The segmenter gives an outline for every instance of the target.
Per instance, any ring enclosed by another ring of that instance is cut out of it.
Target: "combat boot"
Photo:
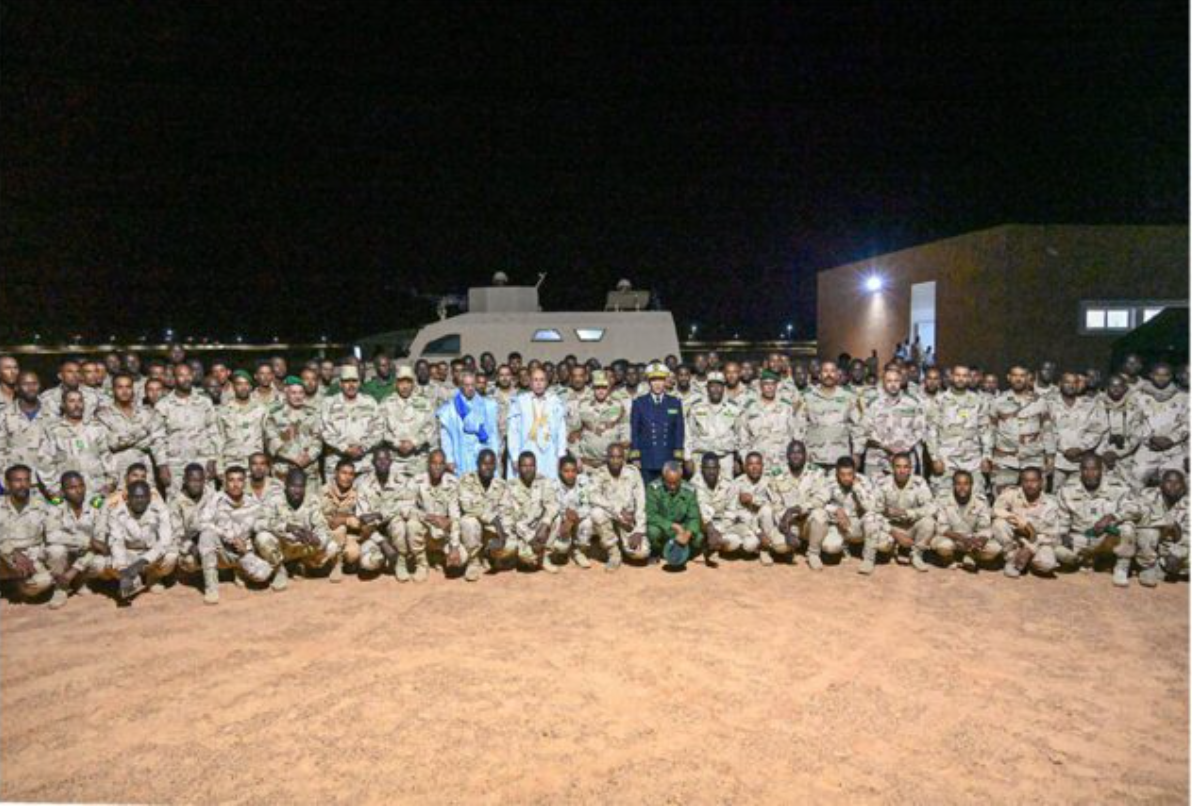
[[[48,605],[50,609],[55,610],[59,609],[66,605],[69,596],[66,590],[59,587],[55,587]]]
[[[929,569],[922,556],[922,552],[920,550],[916,549],[912,550],[911,559],[911,564],[918,572],[928,572]]]
[[[861,564],[857,571],[858,574],[869,575],[875,571],[876,555],[876,548],[871,546],[866,546],[863,551]]]
[[[1163,579],[1163,572],[1157,564],[1140,571],[1138,578],[1140,584],[1146,587],[1156,587]]]
[[[583,569],[587,569],[590,568],[591,564],[584,550],[580,548],[575,548],[572,552],[572,559],[576,566]]]
[[[334,583],[340,583],[343,579],[343,563],[342,556],[337,556],[330,573],[328,577],[329,582]]]
[[[1021,572],[1017,566],[1015,565],[1013,561],[1008,561],[1005,565],[1003,571],[1004,575],[1009,578],[1016,579],[1021,577]]]
[[[288,573],[284,564],[278,564],[278,566],[270,586],[271,590],[275,592],[280,592],[287,589],[289,581]]]
[[[774,562],[771,553],[767,550],[764,549],[759,552],[759,561],[762,566],[771,566]]]
[[[814,571],[821,571],[823,568],[823,563],[821,557],[818,553],[813,554],[809,553],[807,556],[807,564],[810,569]]]
[[[1132,559],[1126,558],[1119,558],[1116,563],[1113,574],[1113,584],[1118,587],[1128,587],[1129,583],[1129,577]]]
[[[978,567],[976,560],[970,555],[966,554],[962,561],[962,565],[965,570],[971,572],[976,571]]]
[[[395,567],[394,572],[396,580],[400,583],[408,583],[411,579],[406,556],[399,556],[395,563]]]
[[[608,557],[605,563],[605,571],[609,573],[615,572],[622,566],[622,556],[620,548],[615,545],[608,550]]]
[[[411,579],[418,583],[427,581],[429,564],[426,552],[424,551],[416,555],[416,563],[415,570]]]
[[[204,590],[204,603],[208,605],[214,605],[218,604],[220,600],[218,570],[214,563],[204,563],[203,568]]]
[[[541,568],[546,572],[552,574],[557,574],[559,570],[558,566],[554,564],[550,553],[547,552],[543,554],[541,562]]]
[[[479,581],[483,573],[483,567],[482,560],[478,557],[473,557],[468,562],[465,569],[464,579],[468,582],[475,582]]]

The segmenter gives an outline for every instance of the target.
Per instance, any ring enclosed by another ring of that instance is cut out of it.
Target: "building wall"
[[[868,356],[875,348],[883,361],[892,354],[895,344],[909,335],[911,284],[936,280],[937,355],[942,362],[963,361],[1002,371],[1015,361],[1036,365],[1049,357],[1068,367],[1106,367],[1116,336],[1083,336],[1079,330],[1080,301],[1089,299],[1188,298],[1188,231],[1186,227],[1089,226],[1032,226],[1008,225],[947,239],[823,271],[818,276],[817,320],[820,354],[833,357],[844,350],[855,356]],[[863,280],[874,272],[886,281],[882,292],[865,292]]]

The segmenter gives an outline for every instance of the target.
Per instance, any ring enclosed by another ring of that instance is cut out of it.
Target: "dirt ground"
[[[1102,574],[1010,581],[999,575],[882,566],[870,581],[854,575],[854,564],[813,574],[805,566],[764,569],[738,562],[671,575],[658,568],[487,576],[477,585],[434,577],[427,584],[307,580],[280,594],[223,588],[224,604],[205,608],[196,590],[179,586],[121,609],[103,595],[74,600],[61,613],[26,605],[0,605],[0,798],[25,801],[273,803],[1188,803],[1188,585],[1116,591]]]

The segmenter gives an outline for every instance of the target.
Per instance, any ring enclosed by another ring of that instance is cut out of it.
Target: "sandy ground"
[[[732,564],[675,575],[655,569],[495,575],[475,585],[434,577],[427,584],[307,580],[280,594],[224,588],[224,604],[207,609],[194,589],[178,587],[121,609],[103,595],[74,600],[59,614],[28,605],[0,605],[0,796],[7,800],[257,803],[667,803],[906,802],[1188,803],[1188,586],[1114,591],[1106,575],[1075,575],[1052,581],[882,566],[871,581],[854,575],[855,564],[814,575],[808,569]]]

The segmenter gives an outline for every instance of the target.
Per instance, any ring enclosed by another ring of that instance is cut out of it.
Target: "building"
[[[822,271],[817,278],[817,317],[820,354],[826,357],[844,352],[865,358],[875,349],[883,360],[890,358],[898,342],[918,336],[922,348],[932,347],[940,363],[964,361],[1001,372],[1019,361],[1035,367],[1046,358],[1056,360],[1062,368],[1108,368],[1114,341],[1169,307],[1188,307],[1189,233],[1187,226],[1004,225],[930,243]]]

